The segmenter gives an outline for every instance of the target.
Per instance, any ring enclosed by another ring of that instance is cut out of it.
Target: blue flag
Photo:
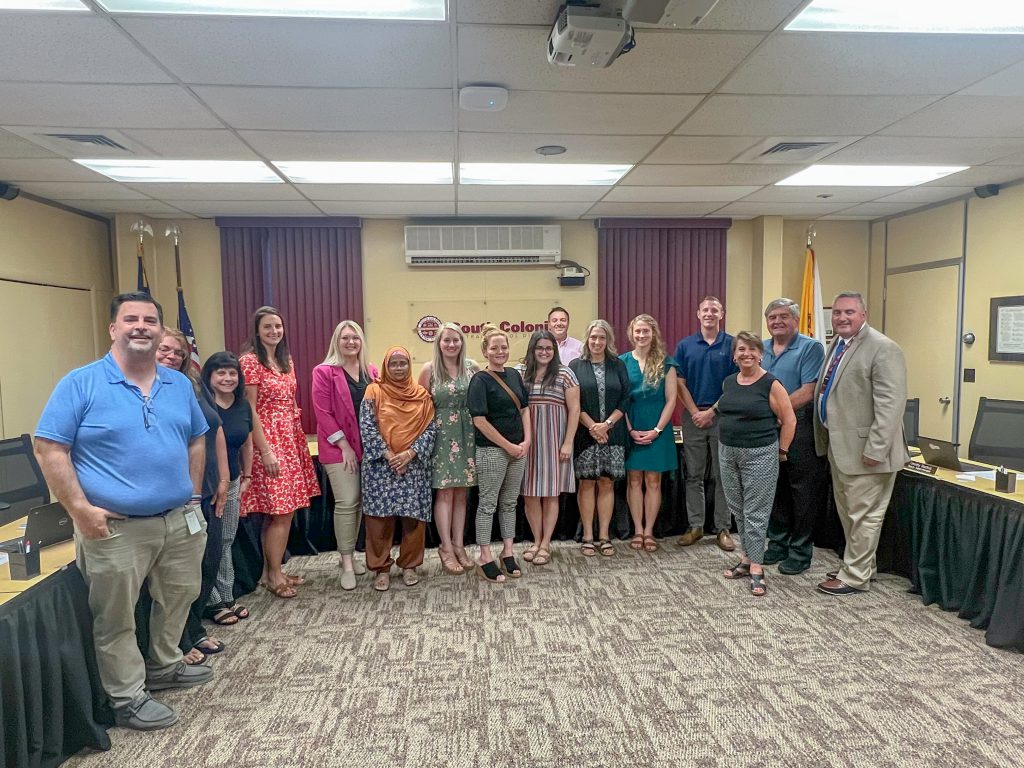
[[[137,291],[150,295],[151,293],[143,261],[143,253],[141,244],[140,244],[137,257],[138,264],[137,277]]]
[[[179,287],[178,294],[178,328],[185,335],[190,347],[190,356],[191,366],[197,374],[201,369],[199,352],[194,332],[186,307],[183,292]]]

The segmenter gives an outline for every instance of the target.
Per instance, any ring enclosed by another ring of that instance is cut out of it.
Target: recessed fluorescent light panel
[[[880,166],[858,165],[814,165],[802,171],[776,183],[776,186],[889,186],[899,187],[912,186],[935,180],[964,170],[969,166]]]
[[[74,161],[116,181],[136,183],[152,182],[175,183],[284,183],[265,163],[258,161],[156,160],[79,159]]]
[[[548,163],[461,163],[459,175],[461,184],[485,185],[614,185],[631,169],[633,165],[623,165]]]
[[[844,32],[994,34],[1024,34],[1024,4],[1016,0],[972,0],[968,3],[962,0],[837,0],[814,0],[785,28],[790,31],[821,31]]]
[[[237,16],[290,17],[446,21],[446,0],[98,0],[99,5],[111,12],[118,13]]]
[[[453,184],[453,168],[451,163],[443,162],[347,162],[273,161],[274,165],[294,183],[317,184]]]
[[[89,11],[90,9],[78,0],[0,0],[0,11],[9,10],[30,10],[53,11]]]

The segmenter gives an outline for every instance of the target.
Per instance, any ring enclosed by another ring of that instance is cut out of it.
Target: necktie
[[[822,392],[820,398],[820,417],[823,424],[827,425],[827,399],[834,379],[834,375],[838,367],[842,357],[848,347],[844,339],[840,339],[837,345],[830,365],[823,381]]]

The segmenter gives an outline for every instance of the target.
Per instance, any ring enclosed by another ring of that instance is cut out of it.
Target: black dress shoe
[[[826,573],[826,580],[837,580],[838,578],[839,571],[831,571]],[[878,577],[871,577],[870,580],[872,582],[876,582]],[[780,569],[781,572],[781,566]]]
[[[809,562],[793,560],[788,558],[780,563],[778,568],[779,574],[790,575],[796,575],[806,571],[811,567]],[[835,578],[834,575],[829,578]]]
[[[842,596],[862,593],[865,591],[850,586],[836,579],[820,582],[817,586],[818,591],[835,596]]]

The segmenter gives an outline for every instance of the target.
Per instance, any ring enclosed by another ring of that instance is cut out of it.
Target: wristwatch
[[[654,429],[655,432],[660,435],[663,431],[664,430],[656,426]]]
[[[605,424],[610,428],[614,427],[614,423],[611,418],[607,418],[609,419],[606,419]]]

